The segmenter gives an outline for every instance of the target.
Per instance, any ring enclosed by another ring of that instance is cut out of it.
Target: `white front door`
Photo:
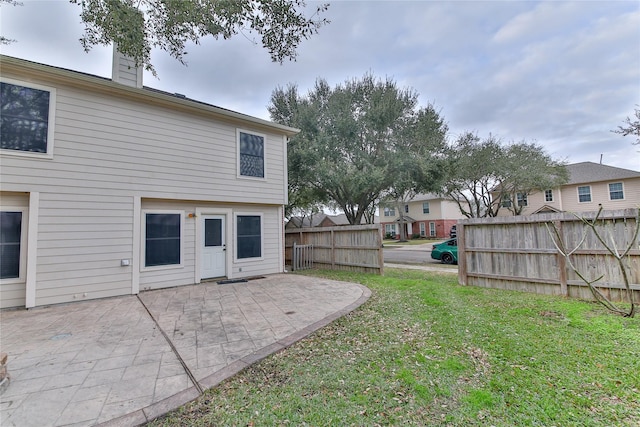
[[[226,276],[226,252],[225,227],[225,216],[221,215],[205,215],[202,217],[203,225],[203,240],[201,278],[203,279]]]

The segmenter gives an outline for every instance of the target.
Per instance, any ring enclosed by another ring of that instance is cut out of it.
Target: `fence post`
[[[461,285],[467,285],[467,260],[465,250],[464,225],[459,223],[457,225],[456,234],[458,253],[458,280]]]
[[[557,255],[557,260],[559,272],[560,292],[564,296],[568,296],[567,274],[566,261],[565,257],[558,250]],[[563,224],[562,220],[556,220],[552,222],[554,226],[558,231],[560,238],[564,240],[563,228],[562,224]]]
[[[297,258],[296,241],[293,242],[292,253],[292,271],[296,271]]]

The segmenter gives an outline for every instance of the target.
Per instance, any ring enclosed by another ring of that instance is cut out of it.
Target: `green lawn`
[[[360,308],[293,346],[254,365],[218,387],[208,391],[196,401],[155,421],[150,425],[281,426],[375,426],[379,425],[462,426],[640,426],[640,318],[630,319],[612,315],[593,303],[523,293],[458,286],[453,276],[417,271],[387,269],[384,276],[322,271],[308,274],[361,283],[373,290],[372,298]]]

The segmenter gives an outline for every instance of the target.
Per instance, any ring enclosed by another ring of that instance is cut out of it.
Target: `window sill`
[[[242,263],[258,261],[262,261],[265,259],[264,256],[260,256],[262,257],[243,258],[239,258],[241,259],[235,258],[234,261],[236,263]]]
[[[0,286],[4,285],[17,284],[25,284],[26,282],[24,278],[19,277],[17,278],[12,278],[0,279]]]
[[[4,149],[0,149],[0,155],[3,156],[28,157],[26,158],[40,159],[49,160],[53,159],[53,153],[45,153],[29,152],[16,150]]]
[[[184,269],[184,265],[182,262],[181,264],[177,264],[163,265],[147,267],[145,266],[141,267],[140,272],[150,272],[167,270],[171,270]]]

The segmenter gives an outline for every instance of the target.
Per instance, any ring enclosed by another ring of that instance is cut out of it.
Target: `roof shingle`
[[[568,184],[576,184],[592,182],[616,180],[617,179],[636,178],[640,178],[640,172],[616,167],[609,166],[591,162],[582,162],[566,165],[566,167],[570,176]]]

